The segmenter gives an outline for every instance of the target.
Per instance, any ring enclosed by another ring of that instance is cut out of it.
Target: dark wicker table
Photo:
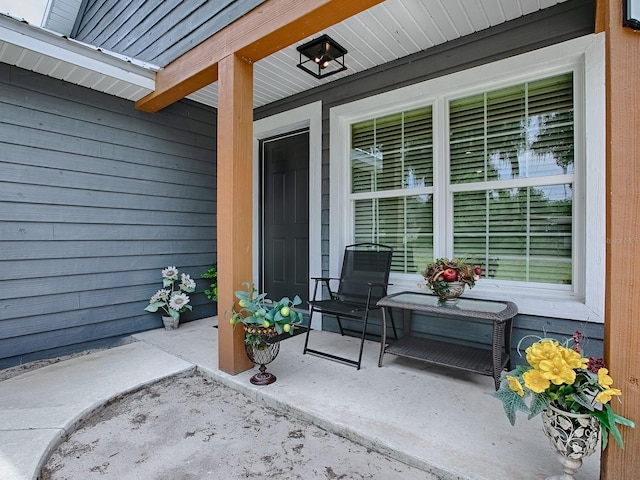
[[[441,303],[436,296],[417,292],[400,292],[385,297],[376,304],[383,309],[382,336],[378,366],[382,367],[384,353],[416,359],[435,364],[442,365],[486,375],[493,376],[496,388],[498,389],[502,370],[511,368],[510,344],[513,319],[517,313],[517,307],[513,302],[485,300],[468,298],[460,298],[455,304]],[[493,325],[492,344],[491,349],[484,349],[424,338],[410,335],[411,319],[411,312],[421,312],[440,317],[450,317],[472,321],[492,321]],[[398,340],[388,343],[386,339],[386,325],[389,308],[403,309],[404,336]]]

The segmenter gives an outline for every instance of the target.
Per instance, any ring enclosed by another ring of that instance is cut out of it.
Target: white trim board
[[[309,277],[320,277],[322,273],[321,256],[321,229],[322,147],[321,143],[322,135],[322,105],[319,101],[262,119],[254,121],[253,170],[253,183],[254,187],[258,185],[260,168],[259,147],[260,140],[307,127],[309,128]],[[253,188],[253,281],[257,284],[259,272],[259,201],[258,188]],[[321,317],[314,320],[313,328],[320,329]],[[311,281],[309,287],[309,298],[313,295]]]

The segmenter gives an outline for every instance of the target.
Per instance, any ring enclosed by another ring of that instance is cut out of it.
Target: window
[[[499,89],[449,101],[448,179],[440,179],[449,186],[438,198],[433,195],[433,143],[432,110],[430,106],[354,123],[351,127],[351,190],[354,212],[354,241],[377,241],[394,246],[393,272],[418,274],[434,256],[433,239],[433,209],[450,201],[448,191],[452,193],[452,216],[446,220],[453,225],[453,256],[467,259],[484,266],[487,276],[497,279],[558,284],[572,283],[572,207],[574,152],[573,115],[573,74],[567,74]]]
[[[516,301],[520,313],[601,323],[604,313],[604,167],[605,145],[604,36],[589,35],[573,40],[345,104],[330,109],[329,274],[338,274],[343,247],[352,242],[375,241],[394,246],[391,291],[412,290],[421,279],[420,272],[433,257],[465,257],[484,265],[488,276],[466,295]]]
[[[433,139],[431,106],[356,123],[351,127],[351,191],[354,208],[354,236],[356,242],[382,242],[394,247],[392,271],[404,273],[418,273],[427,260],[433,257],[433,187]]]
[[[449,101],[450,190],[453,194],[453,252],[456,257],[469,258],[484,266],[489,276],[496,279],[555,284],[572,284],[572,220],[574,165],[574,127],[573,74],[562,75]]]

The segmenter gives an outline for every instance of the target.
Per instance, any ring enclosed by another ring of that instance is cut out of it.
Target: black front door
[[[267,293],[270,299],[278,300],[284,296],[293,297],[298,294],[305,302],[308,298],[309,266],[309,199],[308,195],[309,175],[309,136],[308,129],[267,140],[261,141],[262,177],[262,207],[261,290]]]

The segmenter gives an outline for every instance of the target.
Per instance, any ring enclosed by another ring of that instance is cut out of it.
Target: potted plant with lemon
[[[234,292],[238,302],[239,309],[233,309],[230,321],[232,325],[242,324],[245,331],[245,349],[251,361],[260,366],[260,373],[255,375],[250,380],[252,384],[265,385],[275,382],[276,378],[273,374],[266,372],[265,365],[274,360],[279,352],[280,344],[278,338],[279,334],[288,333],[293,336],[295,327],[302,322],[302,313],[294,309],[303,302],[297,294],[292,300],[286,296],[275,302],[267,297],[267,293],[258,293],[253,284],[249,282],[244,282],[246,289]]]

